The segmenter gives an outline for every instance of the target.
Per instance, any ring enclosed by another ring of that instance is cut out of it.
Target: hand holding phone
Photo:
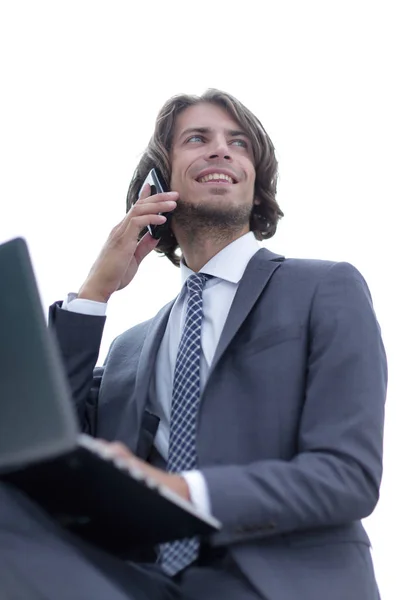
[[[138,201],[133,204],[120,223],[114,227],[82,286],[79,292],[78,297],[105,303],[115,291],[125,288],[133,279],[141,262],[157,245],[157,240],[154,236],[160,236],[164,227],[170,211],[176,207],[177,192],[168,192],[150,202],[147,191]],[[156,174],[151,173],[146,180],[152,187],[152,193],[163,193],[161,180]],[[150,223],[152,227],[148,229],[152,235],[146,235],[139,240],[140,234]]]
[[[139,198],[145,185],[150,184],[151,194],[152,195],[169,191],[168,187],[160,172],[156,168],[152,168],[148,174],[143,184],[139,193]],[[168,230],[170,226],[170,222],[172,215],[172,211],[165,213],[161,213],[166,219],[165,223],[158,225],[148,225],[147,227],[151,236],[156,239],[158,239]]]

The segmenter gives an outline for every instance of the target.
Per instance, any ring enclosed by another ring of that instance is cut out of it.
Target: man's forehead
[[[242,129],[235,119],[233,119],[229,112],[222,107],[209,103],[199,103],[183,110],[177,117],[174,130],[174,137],[177,138],[186,130],[196,130],[207,129],[211,130],[220,129],[233,129],[237,130]]]

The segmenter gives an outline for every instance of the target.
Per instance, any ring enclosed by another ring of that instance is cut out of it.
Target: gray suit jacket
[[[372,512],[378,500],[382,468],[382,443],[387,374],[385,353],[367,285],[357,270],[348,263],[287,259],[262,248],[250,261],[231,307],[202,396],[199,412],[197,438],[198,465],[207,481],[213,513],[224,525],[211,542],[216,545],[226,545],[244,574],[261,593],[271,600],[370,600],[379,598],[369,551],[369,541],[360,520]],[[159,419],[146,410],[149,386],[158,349],[172,304],[168,304],[156,317],[125,332],[113,342],[104,367],[95,369],[104,322],[103,318],[69,313],[54,304],[50,311],[50,321],[57,334],[83,429],[102,438],[121,440],[140,456],[148,458]]]

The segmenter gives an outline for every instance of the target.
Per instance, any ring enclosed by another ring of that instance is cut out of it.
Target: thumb
[[[155,249],[159,242],[159,239],[155,239],[147,232],[139,242],[135,251],[134,256],[136,260],[138,265],[142,262],[142,261],[151,251]]]

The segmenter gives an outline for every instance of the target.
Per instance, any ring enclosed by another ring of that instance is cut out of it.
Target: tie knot
[[[208,279],[212,278],[210,275],[202,273],[197,273],[192,275],[187,279],[186,283],[189,293],[189,294],[198,293],[202,294],[203,289]]]

